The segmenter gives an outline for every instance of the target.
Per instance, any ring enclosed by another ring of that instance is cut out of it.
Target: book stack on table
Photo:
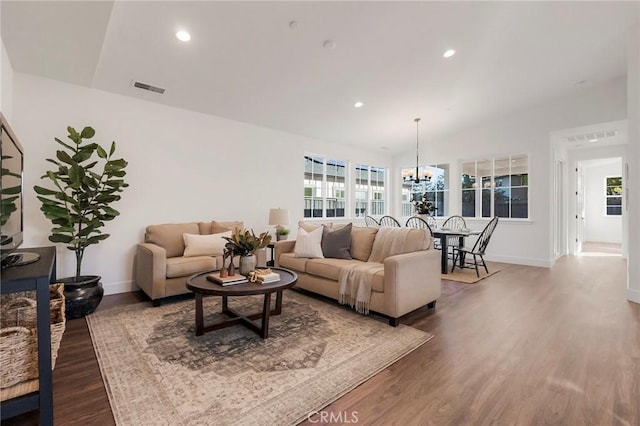
[[[245,283],[249,282],[246,276],[238,274],[232,275],[234,276],[220,277],[220,272],[213,272],[215,273],[208,274],[206,278],[208,280],[221,285],[224,286]]]
[[[272,272],[271,273],[265,274],[258,274],[257,277],[257,282],[264,284],[276,282],[280,280],[280,276],[278,273]]]

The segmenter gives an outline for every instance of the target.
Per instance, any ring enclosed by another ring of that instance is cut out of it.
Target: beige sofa
[[[222,263],[222,256],[213,256],[209,255],[184,257],[185,245],[183,234],[209,235],[228,231],[238,227],[243,228],[243,223],[238,221],[226,222],[211,221],[213,222],[199,222],[151,225],[146,228],[145,242],[137,245],[134,266],[134,281],[151,299],[154,306],[159,306],[163,298],[190,292],[185,285],[186,279],[191,275],[209,270],[221,269]]]
[[[407,235],[406,253],[388,257],[383,260],[384,270],[373,275],[370,310],[388,317],[390,326],[398,326],[400,317],[425,305],[431,308],[435,307],[436,299],[441,295],[440,266],[440,252],[432,248],[432,238],[429,233],[421,229],[414,229]],[[275,265],[296,271],[298,275],[297,287],[338,300],[339,296],[339,276],[341,267],[352,264],[365,264],[371,255],[378,228],[353,226],[351,232],[351,243],[350,252],[352,259],[320,258],[312,258],[296,257],[294,253],[295,240],[280,241],[275,243]]]

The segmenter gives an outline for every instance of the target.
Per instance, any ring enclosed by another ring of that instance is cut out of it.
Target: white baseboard
[[[116,294],[136,291],[139,288],[131,281],[120,281],[122,282],[103,283],[104,293],[106,295]]]
[[[514,264],[530,266],[550,268],[553,264],[553,261],[549,260],[534,258],[527,258],[507,256],[490,256],[488,255],[484,257],[488,261],[492,261],[497,262]]]
[[[634,302],[640,304],[640,290],[633,289],[629,288],[627,288],[627,299],[632,302]]]

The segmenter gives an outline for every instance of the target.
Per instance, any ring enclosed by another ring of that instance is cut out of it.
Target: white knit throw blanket
[[[348,304],[358,312],[364,314],[368,314],[370,302],[373,279],[374,275],[379,272],[384,270],[383,262],[387,257],[404,253],[406,238],[411,229],[405,228],[387,228],[383,227],[378,230],[374,243],[370,257],[367,263],[361,264],[348,265],[340,268],[339,275],[339,304]]]

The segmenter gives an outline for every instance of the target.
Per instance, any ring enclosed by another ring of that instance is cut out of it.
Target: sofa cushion
[[[339,271],[341,267],[354,264],[364,264],[361,261],[349,259],[342,259],[327,258],[323,259],[308,259],[306,266],[306,272],[309,274],[314,275],[336,281],[337,284],[339,278]]]
[[[372,291],[380,293],[384,293],[384,271],[379,271],[374,274],[372,286]]]
[[[309,258],[298,258],[294,256],[294,253],[284,253],[280,255],[278,262],[280,267],[288,268],[300,272],[306,272],[306,264]]]
[[[295,257],[314,258],[324,258],[321,246],[321,242],[323,233],[323,228],[322,227],[310,232],[305,231],[303,228],[299,228],[294,249],[294,253]]]
[[[192,234],[198,234],[199,232],[198,224],[195,222],[190,223],[174,224],[162,224],[146,226],[145,242],[152,243],[164,248],[168,258],[178,256],[182,256],[185,248],[183,234],[187,233]]]
[[[223,222],[217,221],[211,221],[211,233],[214,234],[220,233],[228,231],[233,231],[238,227],[240,230],[244,229],[244,225],[242,221],[227,221]]]
[[[298,227],[305,230],[307,232],[311,232],[315,230],[324,226],[330,227],[330,228],[334,225],[331,223],[322,224],[320,223],[313,223],[309,222],[299,221],[298,223]]]
[[[388,257],[401,254],[424,250],[429,246],[431,238],[429,230],[423,229],[401,228],[382,227],[378,232],[375,239],[369,261],[381,262]]]
[[[350,253],[352,258],[366,262],[369,258],[373,245],[373,244],[378,228],[370,227],[357,227],[353,226],[351,233],[351,246]]]
[[[167,278],[187,277],[196,273],[202,272],[204,271],[217,269],[217,261],[215,257],[208,256],[186,257],[177,257],[167,258],[166,265],[166,274]]]
[[[184,257],[203,256],[222,256],[227,242],[223,237],[231,237],[231,231],[225,231],[227,232],[206,235],[186,234],[188,233],[183,234],[185,244]]]
[[[351,244],[351,234],[352,224],[350,223],[338,229],[331,228],[323,225],[323,234],[321,244],[323,254],[325,258],[352,259],[350,252]]]

